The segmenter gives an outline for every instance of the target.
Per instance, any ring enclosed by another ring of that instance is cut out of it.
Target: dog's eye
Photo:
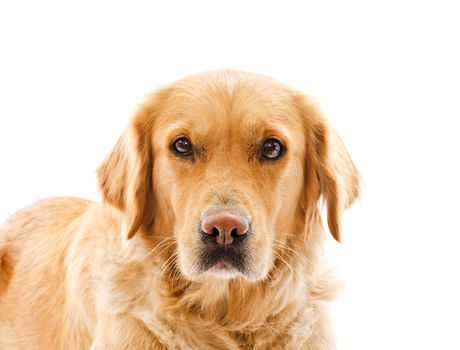
[[[284,147],[282,143],[278,140],[274,138],[267,138],[262,145],[260,152],[261,158],[265,160],[275,160],[279,158],[283,153],[284,151]]]
[[[174,153],[180,156],[188,157],[193,155],[193,147],[191,142],[188,138],[184,137],[179,137],[181,138],[176,139],[171,146],[172,149]]]

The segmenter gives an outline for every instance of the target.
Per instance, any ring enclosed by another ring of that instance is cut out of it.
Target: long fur
[[[335,349],[326,304],[338,290],[331,273],[323,261],[322,244],[325,236],[317,203],[322,196],[327,204],[329,230],[336,240],[340,240],[340,215],[359,194],[359,176],[341,140],[307,97],[269,78],[248,73],[225,70],[188,77],[156,92],[137,110],[112,152],[97,170],[104,202],[96,203],[76,198],[46,199],[16,213],[0,227],[0,349],[319,349]],[[242,207],[251,214],[255,231],[251,251],[253,275],[222,278],[206,273],[195,277],[189,273],[199,246],[192,231],[196,227],[198,214],[215,203]],[[241,151],[253,147],[241,139],[258,140],[259,129],[271,127],[264,132],[281,132],[286,138],[288,156],[275,164],[262,164]],[[200,155],[193,163],[175,159],[169,152],[169,135],[189,131],[203,144]]]

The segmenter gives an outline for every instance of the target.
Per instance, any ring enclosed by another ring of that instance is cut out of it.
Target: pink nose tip
[[[229,245],[233,243],[236,238],[246,235],[249,228],[249,224],[247,219],[240,215],[225,211],[206,214],[202,221],[201,228],[203,232],[210,236],[214,236],[217,243],[221,245]]]

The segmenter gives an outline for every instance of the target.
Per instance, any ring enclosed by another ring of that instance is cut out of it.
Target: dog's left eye
[[[268,138],[262,143],[260,151],[260,155],[263,160],[275,160],[281,157],[284,151],[284,147],[282,143],[278,140],[274,138]]]
[[[171,148],[175,154],[184,157],[188,157],[193,155],[193,146],[191,142],[188,138],[184,137],[181,137],[177,139],[172,143]]]

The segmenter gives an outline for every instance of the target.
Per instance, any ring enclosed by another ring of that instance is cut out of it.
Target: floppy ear
[[[359,195],[359,189],[360,175],[349,155],[340,137],[334,129],[330,126],[322,115],[317,110],[305,97],[301,97],[301,102],[297,104],[301,109],[302,118],[305,124],[307,143],[307,179],[306,183],[307,189],[307,199],[310,208],[315,206],[321,194],[326,203],[327,207],[327,218],[329,230],[334,238],[339,242],[341,237],[341,215],[344,210],[352,204]]]
[[[147,232],[152,227],[154,199],[153,192],[153,163],[152,140],[151,140],[153,120],[155,112],[154,103],[150,103],[141,107],[130,120],[111,153],[101,164],[98,169],[99,184],[104,200],[124,212],[128,227],[127,238],[131,238],[140,230]]]
[[[322,140],[323,144],[320,150],[319,158],[318,175],[320,183],[321,192],[327,203],[327,217],[329,229],[334,238],[339,242],[341,237],[341,213],[347,208],[356,200],[359,195],[359,173],[349,155],[339,135],[330,127],[326,127],[323,135],[319,136]]]

